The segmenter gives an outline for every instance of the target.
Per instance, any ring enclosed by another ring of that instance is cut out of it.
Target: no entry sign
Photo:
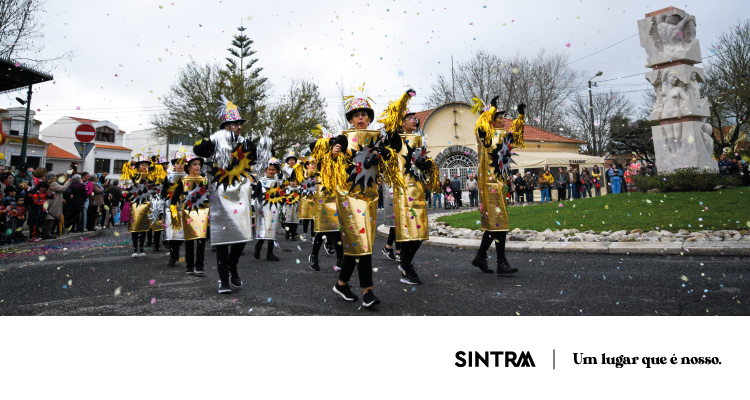
[[[95,139],[96,131],[92,124],[82,123],[76,128],[75,135],[78,140],[85,143],[90,142]]]

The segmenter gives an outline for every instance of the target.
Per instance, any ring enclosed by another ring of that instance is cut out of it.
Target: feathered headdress
[[[489,146],[492,140],[493,135],[496,129],[491,125],[497,113],[503,114],[505,111],[497,111],[496,103],[499,96],[495,96],[491,101],[489,106],[486,106],[480,98],[476,97],[472,98],[473,105],[471,109],[474,114],[480,114],[479,118],[476,123],[475,128],[475,134],[479,138],[478,130],[481,129],[485,132],[484,138],[483,139],[485,146]]]
[[[242,119],[239,113],[238,107],[230,101],[223,95],[221,95],[220,105],[217,109],[216,116],[220,118],[222,121],[218,129],[223,129],[226,123],[231,122],[240,122],[240,124],[244,124],[247,120]]]
[[[417,93],[412,89],[408,89],[396,102],[390,102],[388,106],[378,119],[378,122],[383,123],[387,132],[395,132],[400,128],[405,116],[407,112],[407,107],[409,100]]]

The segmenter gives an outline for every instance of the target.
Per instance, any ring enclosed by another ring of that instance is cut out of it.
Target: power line
[[[573,61],[572,61],[566,64],[570,65],[574,63],[590,57],[606,50],[634,37],[638,35],[638,33],[636,33],[624,39],[604,48],[600,50],[583,57]]]

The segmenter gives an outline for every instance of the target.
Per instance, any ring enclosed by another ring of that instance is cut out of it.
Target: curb
[[[13,245],[2,248],[9,248],[18,249],[33,248],[49,246],[67,243],[76,241],[85,238],[91,238],[96,237],[100,235],[100,230],[95,231],[71,234],[67,234],[62,237],[57,237],[53,239],[38,241],[40,242],[30,242],[26,241],[17,245]]]
[[[576,253],[630,255],[678,255],[746,257],[750,256],[750,243],[736,242],[707,242],[701,243],[680,241],[676,242],[572,242],[506,241],[506,250],[524,252]],[[466,249],[475,249],[479,248],[481,240],[475,239],[447,238],[443,237],[433,237],[429,240],[424,242],[424,244],[436,246]],[[389,228],[381,224],[377,229],[377,235],[387,237]]]

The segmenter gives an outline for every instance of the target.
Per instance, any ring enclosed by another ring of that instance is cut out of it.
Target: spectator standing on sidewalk
[[[456,201],[459,208],[462,206],[462,202],[461,183],[458,174],[454,174],[454,176],[450,183],[451,194],[453,195]]]
[[[470,207],[474,207],[478,205],[478,183],[476,179],[473,174],[469,174],[466,184],[466,188],[469,193]]]
[[[58,224],[62,216],[64,200],[64,194],[72,184],[72,180],[63,174],[57,175],[53,172],[48,172],[46,179],[49,185],[49,190],[54,197],[49,202],[44,230],[44,238],[48,239],[52,238],[53,227]]]
[[[529,171],[525,171],[525,177],[523,178],[524,182],[525,200],[527,203],[531,203],[534,201],[533,199],[534,181],[533,177]]]
[[[546,166],[545,169],[541,176],[539,177],[538,181],[540,188],[541,195],[541,199],[542,203],[551,202],[551,188],[554,183],[554,178]]]
[[[555,186],[557,187],[558,201],[564,201],[566,198],[566,194],[568,182],[568,176],[563,167],[560,167],[558,173],[557,180]]]
[[[601,191],[602,175],[601,171],[597,165],[594,165],[594,166],[591,173],[592,187],[593,185],[595,189],[595,194],[597,197],[601,196]]]

